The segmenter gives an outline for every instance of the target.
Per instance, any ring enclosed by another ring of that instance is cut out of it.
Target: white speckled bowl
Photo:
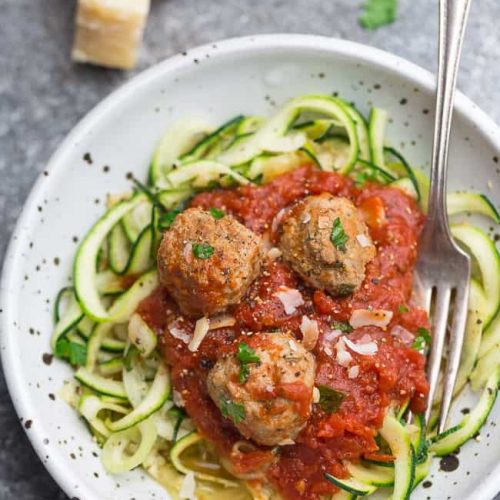
[[[434,79],[428,72],[393,55],[355,43],[313,36],[293,35],[269,35],[231,40],[198,48],[170,59],[141,74],[102,102],[76,127],[60,146],[34,188],[16,227],[5,262],[1,290],[2,361],[13,401],[36,451],[50,472],[69,496],[87,500],[168,498],[162,488],[139,471],[119,476],[106,475],[98,457],[98,450],[82,421],[58,396],[63,380],[72,378],[70,367],[57,360],[47,363],[52,325],[51,311],[55,294],[68,281],[78,236],[82,236],[101,213],[106,193],[127,190],[126,172],[133,171],[138,178],[145,178],[149,160],[158,140],[168,125],[182,116],[206,114],[217,124],[238,113],[266,114],[293,96],[311,92],[328,93],[335,92],[356,103],[365,113],[373,102],[388,110],[392,118],[388,131],[389,139],[404,152],[412,164],[428,168],[430,156]],[[498,182],[498,154],[500,150],[500,131],[490,119],[463,95],[458,94],[452,144],[450,184],[452,188],[479,189],[500,201],[500,191],[488,189],[488,181]],[[436,460],[431,477],[432,488],[418,488],[413,498],[489,500],[499,490],[500,456],[500,426],[494,427],[491,420],[499,421],[500,409],[498,404],[482,433],[483,440],[469,442],[460,452],[460,468],[452,473],[439,472]],[[467,398],[457,406],[457,411],[469,404]]]

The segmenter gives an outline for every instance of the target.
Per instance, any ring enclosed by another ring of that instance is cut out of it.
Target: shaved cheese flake
[[[316,387],[313,388],[313,394],[312,392],[313,398],[312,397],[313,403],[318,403],[320,400],[320,392],[318,388]]]
[[[325,347],[324,350],[325,354],[329,355],[327,356],[332,356],[333,352],[332,351],[329,347]]]
[[[267,256],[269,259],[273,261],[281,257],[282,253],[280,249],[276,247],[273,247],[268,251]]]
[[[354,365],[348,369],[348,378],[353,379],[357,378],[359,374],[359,367],[358,365]]]
[[[234,326],[237,320],[232,316],[228,314],[223,314],[221,315],[210,318],[209,325],[209,330],[213,330],[222,328],[226,328]]]
[[[207,317],[203,317],[196,322],[195,328],[192,339],[189,343],[188,348],[191,352],[196,352],[208,332],[210,328],[210,322]]]
[[[315,348],[319,335],[319,331],[318,324],[316,320],[312,320],[308,317],[304,315],[301,322],[300,329],[303,335],[302,343],[305,348],[310,351]]]
[[[192,243],[189,242],[185,244],[183,251],[183,255],[185,260],[187,261],[191,259],[192,251]]]
[[[273,233],[277,232],[278,228],[281,223],[281,221],[286,213],[286,208],[283,208],[277,213],[272,222],[271,226],[271,230]]]
[[[187,344],[191,341],[191,335],[185,330],[181,328],[179,328],[177,323],[175,322],[171,322],[167,327],[168,330],[171,335],[175,338]]]
[[[172,397],[174,404],[178,407],[183,407],[185,406],[185,402],[181,394],[181,393],[174,389],[172,392]]]
[[[356,344],[349,339],[344,337],[345,344],[353,351],[361,355],[366,355],[370,356],[375,354],[378,350],[378,345],[373,341],[366,343]]]
[[[297,308],[304,304],[303,298],[299,290],[281,286],[278,291],[274,294],[282,303],[286,314],[289,315],[295,313]]]
[[[309,223],[311,219],[311,215],[310,212],[305,212],[302,217],[301,220],[302,223],[305,224]]]
[[[351,354],[347,350],[344,342],[345,338],[341,337],[338,341],[335,347],[336,349],[336,359],[339,365],[346,367],[351,363],[353,359]]]
[[[334,330],[327,330],[324,335],[323,337],[324,341],[325,341],[329,342],[337,338],[342,335],[342,332],[341,331],[337,329],[332,329]]]
[[[295,443],[296,442],[289,438],[286,438],[278,443],[279,447],[280,446],[294,445]]]
[[[360,246],[364,248],[372,245],[370,238],[363,234],[358,234],[356,237],[357,240],[360,245]]]
[[[383,328],[387,326],[390,322],[393,316],[393,312],[388,310],[381,310],[357,309],[353,311],[349,321],[350,325],[355,329],[365,326],[375,326]]]
[[[196,487],[196,483],[195,476],[193,472],[188,472],[184,478],[181,485],[179,492],[179,498],[187,500],[196,500],[195,491]]]

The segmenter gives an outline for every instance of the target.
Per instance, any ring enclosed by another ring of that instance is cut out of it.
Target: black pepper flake
[[[493,162],[496,163],[500,162],[499,161],[499,160],[498,156],[494,156],[493,158]]]
[[[52,354],[48,353],[44,353],[42,356],[42,358],[43,362],[47,365],[49,365],[52,363],[53,359],[54,356]],[[31,331],[30,332],[31,334]]]
[[[377,83],[373,85],[373,88],[377,90],[381,88],[381,85]]]
[[[463,408],[461,411],[462,414],[465,415],[469,414],[470,413],[470,409],[468,408]]]
[[[380,280],[376,278],[372,278],[372,280],[371,280],[374,285],[376,285],[380,284]]]
[[[408,103],[406,102],[408,102],[406,98],[402,98],[400,101],[400,105],[404,105]]]
[[[26,420],[24,424],[25,429],[30,429],[32,425],[32,420]]]
[[[424,114],[428,114],[429,113],[429,109],[423,109],[422,112]]]
[[[54,263],[57,267],[60,263],[60,259],[57,257],[56,256],[53,260]]]
[[[126,178],[127,180],[131,180],[134,179],[134,176],[132,172],[127,172],[126,174]]]
[[[440,461],[440,470],[442,470],[446,472],[451,472],[456,470],[459,466],[459,460],[457,456],[455,455],[449,455],[442,457]]]
[[[90,153],[88,153],[88,152],[84,154],[83,159],[87,164],[91,165],[93,162],[93,160]]]
[[[427,480],[423,482],[422,485],[425,488],[430,488],[432,486],[432,482],[428,480]]]
[[[108,173],[110,171],[110,167],[108,165],[104,165],[106,166],[103,166],[103,172]]]
[[[326,76],[325,75],[323,72],[320,72],[318,75],[319,78],[322,79]]]
[[[48,395],[49,399],[51,399],[53,402],[55,399],[55,395],[53,393],[49,393]]]

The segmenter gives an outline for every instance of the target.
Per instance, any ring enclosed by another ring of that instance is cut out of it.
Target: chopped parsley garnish
[[[69,341],[67,338],[60,338],[56,344],[55,351],[55,355],[60,358],[68,359],[72,365],[85,365],[87,357],[87,345]]]
[[[223,395],[220,400],[220,410],[223,416],[229,418],[236,424],[237,424],[243,421],[245,417],[245,409],[243,404],[237,403],[226,398]]]
[[[241,385],[246,382],[248,378],[250,370],[249,364],[254,363],[260,363],[260,359],[255,350],[245,343],[241,342],[238,346],[238,350],[237,357],[240,363],[239,381]]]
[[[332,324],[332,328],[335,330],[339,330],[344,333],[351,333],[353,329],[350,325],[350,324],[344,322],[338,321],[334,321]]]
[[[404,305],[399,305],[398,308],[398,312],[401,313],[405,313],[409,312],[409,308]]]
[[[412,348],[421,351],[425,350],[426,347],[430,345],[431,339],[429,331],[425,328],[421,327],[417,329],[418,335],[415,339],[412,345]]]
[[[345,394],[341,392],[324,385],[319,385],[318,388],[320,396],[319,404],[323,411],[330,414],[335,412],[339,409],[342,402],[345,397]]]
[[[362,27],[369,30],[373,30],[385,25],[390,24],[395,21],[397,13],[398,0],[367,0],[363,6],[363,13],[360,18],[359,21]]]
[[[216,219],[220,219],[224,217],[225,216],[225,212],[222,210],[215,207],[211,207],[209,210],[210,214]]]
[[[343,252],[347,251],[345,245],[348,239],[348,237],[344,230],[342,223],[339,217],[334,220],[330,238],[332,244],[337,248]]]
[[[176,209],[167,212],[159,217],[157,225],[159,230],[162,231],[170,228],[175,219],[181,212],[181,211]]]
[[[174,431],[172,437],[172,442],[176,443],[177,439],[179,430],[182,423],[186,416],[185,412],[180,408],[174,406],[174,407],[170,408],[167,413],[172,417],[176,419],[176,422],[174,427]]]
[[[204,243],[196,243],[192,245],[192,249],[193,253],[197,258],[202,259],[207,259],[211,257],[213,255],[214,251],[214,247],[208,244]]]

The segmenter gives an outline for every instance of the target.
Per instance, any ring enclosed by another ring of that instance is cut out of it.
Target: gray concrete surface
[[[121,72],[71,64],[69,56],[73,28],[74,2],[66,0],[0,0],[0,262],[3,257],[10,233],[27,195],[36,177],[57,145],[82,116],[106,95],[137,72],[170,55],[196,45],[227,37],[257,33],[287,32],[312,33],[354,40],[388,50],[430,69],[434,69],[437,25],[437,2],[433,0],[400,0],[400,10],[397,23],[374,32],[363,31],[357,23],[361,0],[152,0],[152,8],[139,67],[133,72]],[[500,32],[498,26],[500,7],[498,0],[473,1],[459,85],[462,90],[490,114],[496,121],[500,123],[500,68]],[[0,500],[54,500],[66,498],[45,470],[32,450],[12,407],[3,378],[0,373]]]

